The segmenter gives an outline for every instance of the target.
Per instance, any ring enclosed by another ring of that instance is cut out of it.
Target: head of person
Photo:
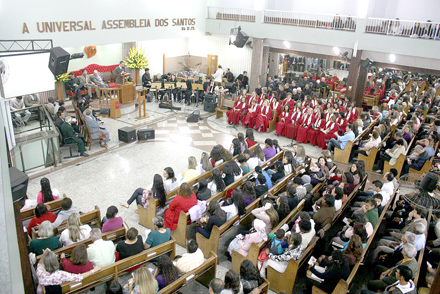
[[[121,284],[117,281],[113,280],[108,286],[106,290],[105,294],[124,294],[123,288],[122,288]]]
[[[350,172],[345,172],[343,175],[343,181],[349,183],[354,183],[354,178],[352,173]]]
[[[197,161],[195,157],[194,156],[190,156],[189,158],[188,156],[188,169],[196,169],[197,167]]]
[[[82,73],[84,76],[87,75],[87,70],[86,69],[82,69]]]
[[[296,233],[292,233],[291,236],[291,242],[293,246],[293,248],[295,248],[299,246],[300,244],[301,246],[302,240],[302,236],[300,234]]]
[[[169,256],[165,254],[161,255],[158,259],[157,267],[158,275],[162,275],[164,279],[165,284],[167,285],[171,283],[177,279],[179,275],[177,268],[174,266],[173,262]]]
[[[226,214],[224,210],[222,210],[220,204],[215,200],[214,200],[209,203],[209,205],[208,210],[212,217],[213,216],[217,216],[221,221],[225,221],[226,219]],[[244,204],[244,201],[243,202]]]
[[[120,61],[119,67],[121,67],[121,68],[125,66],[125,62],[124,61]]]
[[[327,165],[327,161],[325,157],[324,156],[320,156],[322,157],[319,157],[318,162],[320,166],[321,167],[325,166]]]
[[[396,279],[402,282],[409,282],[412,278],[413,274],[411,269],[405,265],[400,265],[397,267],[396,274]]]
[[[175,178],[174,170],[170,167],[166,167],[163,172],[163,177],[166,179],[172,179],[173,183],[176,179]]]
[[[266,214],[269,216],[272,226],[273,227],[277,226],[279,222],[279,217],[278,213],[274,207],[270,202],[266,202],[265,205],[264,204]]]
[[[383,184],[381,181],[377,180],[375,181],[373,181],[373,188],[376,192],[380,192],[382,190]]]
[[[44,267],[47,272],[51,274],[57,272],[55,271],[59,270],[59,264],[57,255],[53,252],[52,251],[48,251],[44,256]]]
[[[215,278],[211,280],[209,284],[209,293],[212,294],[220,294],[224,288],[224,284],[222,280],[218,278]]]
[[[41,191],[43,198],[43,203],[54,200],[52,193],[50,182],[48,178],[44,177],[40,180]]]
[[[402,236],[401,241],[405,244],[413,244],[414,246],[415,238],[416,238],[415,234],[409,231],[405,232]]]
[[[152,220],[153,224],[157,231],[158,230],[159,230],[163,228],[164,226],[164,219],[160,216],[154,216]]]
[[[236,293],[240,292],[240,280],[239,276],[235,271],[231,269],[225,274],[224,283],[224,287],[225,289],[229,289]]]
[[[251,280],[255,280],[259,281],[260,280],[260,276],[259,272],[257,268],[250,260],[246,259],[241,263],[240,270],[240,278],[244,280],[250,281]]]
[[[79,244],[73,249],[72,254],[70,260],[74,265],[83,266],[87,264],[88,260],[87,250],[85,245],[83,244]]]
[[[126,236],[127,240],[131,241],[135,241],[137,238],[138,234],[138,230],[135,228],[133,227],[131,228],[127,231]]]
[[[190,198],[193,193],[191,189],[191,187],[188,183],[184,182],[185,183],[182,183],[179,189],[179,195],[185,198]]]
[[[335,197],[335,200],[339,200],[343,198],[343,191],[341,187],[337,186],[336,185],[333,189],[331,194]]]
[[[253,129],[249,128],[247,129],[246,130],[246,138],[247,138],[251,141],[255,141],[254,136]]]
[[[376,207],[376,205],[375,207],[376,203],[374,199],[370,198],[368,199],[366,199],[365,202],[365,207],[367,211],[371,210]]]
[[[38,203],[35,209],[35,216],[38,218],[42,216],[46,213],[48,212],[48,210],[46,205],[42,203]]]
[[[64,197],[61,203],[61,206],[62,210],[69,210],[72,206],[72,200],[70,198],[66,197]]]
[[[115,206],[112,206],[108,207],[106,214],[107,219],[111,219],[115,217],[117,215],[118,211],[117,207]]]
[[[156,293],[156,291],[158,287],[158,283],[149,269],[145,267],[141,267],[136,271],[135,278],[135,284],[139,286],[139,292],[142,293]]]
[[[419,235],[425,234],[426,230],[425,225],[420,223],[418,223],[413,226],[412,231],[414,234]]]
[[[41,223],[38,230],[38,236],[42,238],[46,238],[54,236],[53,235],[53,230],[52,223],[49,221],[45,221]]]
[[[233,190],[232,195],[232,199],[233,203],[236,207],[238,209],[238,213],[240,216],[245,214],[246,212],[246,208],[244,200],[242,195],[244,194],[240,188],[237,188]]]
[[[94,241],[100,240],[102,238],[102,234],[101,229],[97,228],[93,228],[90,234],[91,239]]]
[[[198,242],[197,244],[196,240],[192,239],[188,241],[187,246],[188,253],[193,253],[197,251],[198,247]]]
[[[74,242],[78,241],[80,240],[81,230],[80,228],[82,225],[79,214],[75,213],[72,213],[69,217],[67,221],[67,227],[69,234],[69,238]]]
[[[375,201],[375,206],[378,207],[380,206],[383,200],[383,196],[381,194],[377,193],[374,196],[373,194],[373,198]]]
[[[325,194],[324,197],[325,205],[328,207],[334,207],[335,199],[333,195],[331,194]]]
[[[299,226],[301,233],[309,233],[312,228],[312,227],[311,223],[309,219],[301,219],[299,222]]]
[[[341,268],[346,261],[344,256],[343,255],[342,251],[336,250],[334,250],[331,255],[332,259],[332,263]]]

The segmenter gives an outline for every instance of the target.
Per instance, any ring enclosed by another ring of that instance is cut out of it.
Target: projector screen
[[[39,54],[34,54],[15,56],[6,56],[0,57],[0,63],[3,64],[1,72],[3,83],[5,98],[9,98],[17,96],[35,93],[52,90],[55,88],[54,77],[48,67],[49,59],[49,53],[37,53]]]

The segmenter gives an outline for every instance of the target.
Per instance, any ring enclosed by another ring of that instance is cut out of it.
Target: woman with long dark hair
[[[154,274],[155,277],[159,285],[159,290],[167,286],[173,282],[178,278],[179,274],[177,269],[174,265],[173,262],[168,255],[164,254],[166,255],[161,255],[158,259],[157,268]]]
[[[220,207],[224,210],[227,216],[227,220],[231,219],[233,217],[238,214],[240,216],[244,215],[246,212],[246,208],[244,200],[242,196],[242,192],[241,189],[237,188],[233,190],[232,195],[232,204]]]
[[[244,200],[245,204],[245,206],[247,206],[253,202],[257,198],[253,183],[251,181],[247,181],[242,187],[242,192],[243,192],[242,196]]]
[[[222,157],[222,156],[221,152],[223,148],[221,145],[217,145],[213,147],[210,154],[210,161],[213,167],[217,166],[224,162],[224,160]]]
[[[257,143],[254,138],[253,129],[249,128],[246,131],[246,140],[245,138],[248,148],[249,148],[253,146]]]
[[[231,269],[225,274],[224,283],[224,290],[220,293],[229,294],[236,294],[243,293],[243,285],[241,284],[239,275],[233,270]]]
[[[137,205],[141,204],[144,208],[148,208],[149,200],[151,197],[159,199],[159,204],[158,209],[164,209],[166,204],[166,194],[162,177],[158,174],[154,174],[153,183],[150,187],[146,189],[142,188],[139,188],[134,191],[132,195],[126,203],[119,204],[124,207],[128,208],[131,203],[135,200]]]
[[[263,280],[260,275],[258,270],[254,264],[250,261],[250,260],[246,259],[241,263],[240,270],[240,279],[243,286],[243,294],[247,294],[251,293],[253,289],[257,288],[259,286],[263,283]]]
[[[200,234],[207,238],[210,237],[213,226],[221,227],[226,221],[226,214],[221,208],[219,203],[215,200],[209,202],[208,210],[199,221],[195,228],[195,232]]]
[[[164,181],[163,181],[166,194],[167,194],[171,191],[179,187],[179,184],[175,176],[174,170],[170,167],[166,167],[163,172],[163,175]]]
[[[50,183],[49,179],[48,179],[44,177],[40,181],[41,189],[37,197],[37,203],[44,203],[58,199],[60,196],[60,192],[56,189],[52,189]]]
[[[232,141],[232,143],[229,151],[231,152],[233,156],[239,155],[241,152],[241,146],[240,142],[238,138],[234,138]]]
[[[221,171],[217,169],[214,169],[212,172],[212,179],[209,183],[207,188],[211,190],[211,196],[215,195],[216,193],[224,191],[224,190],[226,186],[224,180],[223,180]]]
[[[279,216],[279,220],[281,221],[287,217],[291,211],[288,201],[288,198],[285,196],[280,196],[276,201],[277,207],[277,211]]]

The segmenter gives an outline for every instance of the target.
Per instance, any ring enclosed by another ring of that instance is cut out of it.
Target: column
[[[350,62],[350,66],[349,73],[347,80],[347,90],[346,95],[348,95],[353,103],[355,107],[362,107],[363,97],[365,86],[367,74],[367,69],[361,66],[362,50],[357,50],[356,57],[352,57]]]
[[[257,86],[261,79],[260,75],[262,75],[263,59],[264,52],[263,39],[259,38],[253,38],[253,44],[252,42],[253,47],[252,52],[252,59],[250,76],[249,87],[249,92],[251,93]]]
[[[276,75],[278,75],[280,53],[270,52],[269,59],[269,76],[273,78]]]

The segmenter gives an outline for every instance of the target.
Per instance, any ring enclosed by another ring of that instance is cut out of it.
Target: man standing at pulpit
[[[116,84],[122,84],[123,82],[123,78],[121,76],[122,74],[126,74],[125,68],[125,64],[124,61],[120,61],[120,62],[119,66],[115,68]]]

